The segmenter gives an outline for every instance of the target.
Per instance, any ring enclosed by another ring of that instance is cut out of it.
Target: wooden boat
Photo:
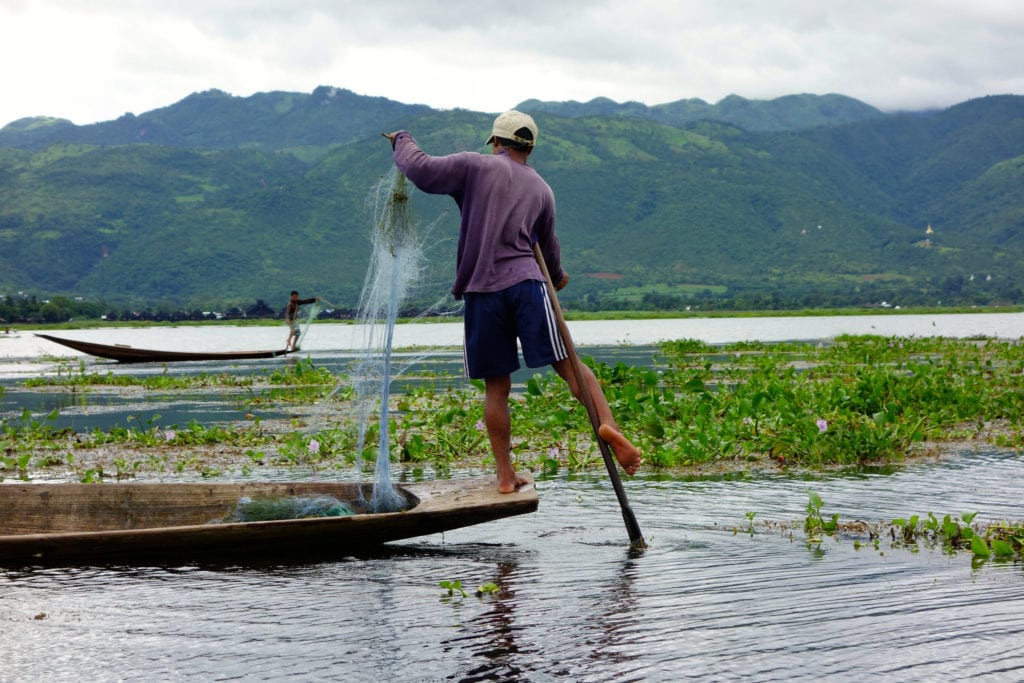
[[[109,345],[62,338],[40,333],[37,336],[88,354],[125,363],[197,361],[218,360],[232,360],[270,358],[285,355],[292,352],[286,349],[274,350],[263,350],[228,352],[169,351],[134,348],[128,345]]]
[[[255,483],[0,483],[0,566],[110,561],[173,560],[190,558],[227,559],[258,556],[283,559],[309,554],[342,553],[375,548],[392,541],[418,537],[535,511],[538,506],[537,491],[528,473],[523,473],[530,483],[512,494],[499,494],[495,477],[476,477],[397,485],[408,506],[403,512],[367,513],[359,501],[371,499],[373,485],[323,482]],[[241,504],[254,500],[279,500],[285,497],[309,497],[330,496],[346,503],[357,514],[258,521],[232,521]]]

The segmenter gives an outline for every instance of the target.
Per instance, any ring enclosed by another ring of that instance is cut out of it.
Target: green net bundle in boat
[[[325,517],[347,516],[357,514],[347,503],[330,496],[303,497],[299,496],[282,496],[266,498],[253,498],[245,497],[240,500],[235,511],[224,520],[228,522],[248,522],[278,520]]]

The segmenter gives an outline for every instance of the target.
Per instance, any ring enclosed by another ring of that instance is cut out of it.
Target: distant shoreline
[[[604,320],[646,320],[669,319],[805,317],[881,315],[991,314],[1024,312],[1023,306],[961,307],[891,307],[734,311],[717,310],[713,311],[639,311],[635,310],[585,311],[574,311],[570,308],[563,309],[567,319],[577,321]],[[21,330],[65,330],[104,327],[132,327],[137,328],[203,326],[283,326],[283,321],[276,318],[238,318],[194,321],[190,320],[172,321],[108,321],[98,318],[54,323],[5,323],[0,326],[0,334]],[[440,316],[398,319],[397,323],[448,323],[461,320],[461,316]],[[316,324],[358,324],[356,319],[329,319],[316,320]]]

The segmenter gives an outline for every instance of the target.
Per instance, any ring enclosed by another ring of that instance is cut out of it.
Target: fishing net
[[[424,227],[416,224],[410,204],[409,191],[411,186],[403,174],[395,168],[375,186],[368,203],[373,217],[371,236],[372,251],[359,303],[356,328],[362,335],[357,356],[347,377],[342,379],[321,403],[324,417],[332,413],[326,406],[346,385],[352,388],[353,419],[357,422],[356,469],[360,474],[363,470],[363,454],[376,452],[371,500],[364,500],[361,487],[359,502],[368,512],[393,512],[408,509],[408,502],[392,481],[390,449],[390,392],[392,383],[404,370],[422,358],[406,359],[400,364],[396,363],[393,348],[395,323],[400,311],[408,315],[407,305],[412,289],[420,283],[427,263],[424,246],[426,239],[438,221]],[[416,317],[442,310],[448,296],[446,292],[432,305],[424,308]]]
[[[299,351],[302,347],[305,336],[310,326],[324,308],[327,302],[322,301],[316,301],[309,305],[305,320],[300,326],[300,333],[294,345],[295,350]]]
[[[249,522],[294,519],[346,516],[357,514],[347,503],[331,496],[324,495],[312,497],[294,496],[285,496],[262,498],[242,497],[233,512],[221,521],[227,522]]]
[[[416,229],[409,201],[409,183],[403,174],[394,169],[378,184],[374,199],[373,251],[360,301],[358,319],[364,331],[361,358],[356,362],[352,377],[358,416],[357,460],[360,471],[372,414],[376,413],[378,418],[376,463],[372,496],[367,507],[374,512],[389,512],[404,509],[406,501],[392,483],[389,444],[389,392],[395,373],[392,350],[395,320],[412,283],[418,279],[424,265],[423,251],[420,232]]]

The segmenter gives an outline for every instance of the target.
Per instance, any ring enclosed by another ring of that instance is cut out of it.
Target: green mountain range
[[[535,115],[541,136],[531,161],[556,192],[564,263],[573,280],[560,297],[569,308],[783,308],[893,303],[905,305],[1024,303],[1024,96],[995,96],[972,100],[941,111],[884,113],[843,95],[794,95],[764,102],[731,96],[713,106],[695,99],[655,106],[598,99],[587,103],[526,101],[518,107]],[[218,91],[199,92],[165,108],[82,127],[56,118],[20,119],[0,129],[0,294],[82,297],[115,305],[220,308],[256,301],[283,302],[290,289],[321,296],[340,307],[356,306],[371,249],[371,198],[379,181],[391,171],[390,147],[379,133],[408,128],[428,153],[440,155],[466,149],[482,151],[494,113],[431,109],[321,86],[309,94],[272,92],[241,98]],[[451,285],[458,216],[451,198],[413,194],[413,208],[428,236],[425,268],[415,300],[437,302]]]

